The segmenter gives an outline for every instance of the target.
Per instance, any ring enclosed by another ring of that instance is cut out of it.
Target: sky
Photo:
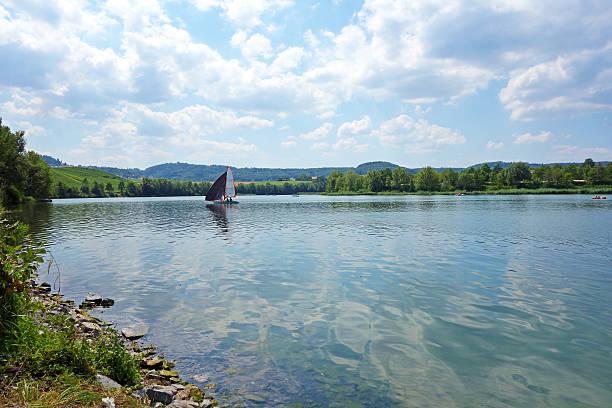
[[[13,130],[24,130],[28,148],[72,164],[143,168],[169,162],[230,165],[240,167],[299,167],[352,166],[380,159],[408,167],[435,166],[462,167],[486,161],[524,161],[540,163],[612,159],[612,8],[609,0],[332,0],[310,1],[284,0],[42,0],[0,0],[0,118]]]

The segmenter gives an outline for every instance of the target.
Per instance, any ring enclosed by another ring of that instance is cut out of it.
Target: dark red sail
[[[226,180],[227,172],[224,172],[213,184],[210,188],[206,195],[205,199],[208,201],[214,201],[221,200],[224,195],[226,184]]]

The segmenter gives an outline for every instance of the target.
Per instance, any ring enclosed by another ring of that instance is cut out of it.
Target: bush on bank
[[[29,283],[43,259],[44,249],[32,241],[27,233],[27,226],[17,222],[5,220],[0,208],[0,373],[3,377],[2,381],[21,381],[25,379],[47,378],[62,375],[75,376],[86,379],[93,377],[97,373],[104,374],[123,384],[133,384],[140,380],[138,362],[125,351],[116,332],[109,329],[102,329],[100,334],[90,341],[77,335],[76,321],[67,315],[50,313],[41,303],[33,301],[28,292]]]

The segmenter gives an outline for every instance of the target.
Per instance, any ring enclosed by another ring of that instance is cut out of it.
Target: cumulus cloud
[[[262,24],[261,16],[268,11],[273,11],[287,8],[293,5],[293,0],[190,0],[199,10],[206,11],[214,7],[218,7],[222,9],[226,18],[235,25],[251,29]]]
[[[343,123],[339,128],[337,134],[338,137],[341,138],[352,136],[361,135],[367,134],[371,128],[372,122],[369,116],[365,115],[362,119]]]
[[[551,138],[553,134],[549,131],[543,131],[538,134],[532,135],[531,133],[527,133],[515,136],[514,144],[522,144],[541,143],[548,142]]]
[[[507,86],[500,93],[500,99],[506,109],[511,111],[511,118],[517,120],[531,120],[550,117],[573,116],[587,113],[612,111],[612,43],[600,49],[583,51],[577,53],[564,56],[513,72]]]
[[[429,124],[426,120],[422,119],[416,120],[409,116],[405,115],[401,115],[381,123],[380,128],[371,133],[380,140],[381,145],[390,147],[399,148],[407,152],[413,152],[433,150],[437,149],[445,145],[452,145],[461,144],[466,142],[466,138],[457,131],[434,124]]]
[[[486,145],[486,148],[489,150],[497,150],[501,149],[504,145],[503,142],[496,142],[489,140]]]
[[[330,123],[324,123],[323,125],[316,129],[310,132],[305,133],[300,135],[299,138],[306,140],[319,140],[325,138],[330,132],[333,127],[334,126]]]

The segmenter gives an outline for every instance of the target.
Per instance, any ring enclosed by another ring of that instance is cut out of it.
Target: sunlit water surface
[[[100,315],[121,327],[138,321],[151,326],[145,340],[159,346],[188,381],[217,384],[215,396],[247,406],[481,407],[612,407],[612,202],[575,196],[412,197],[240,197],[240,203],[228,208],[207,206],[202,198],[65,200],[21,208],[20,216],[32,224],[33,233],[46,241],[60,270],[62,292],[79,303],[89,290],[115,299],[115,305]],[[53,276],[40,278],[53,282],[58,270],[51,268]]]

